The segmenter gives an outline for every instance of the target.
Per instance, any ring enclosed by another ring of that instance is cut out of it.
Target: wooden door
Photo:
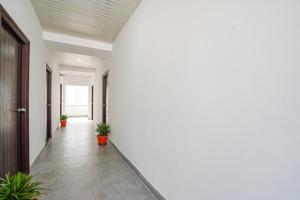
[[[62,114],[62,84],[60,84],[60,117]]]
[[[13,174],[17,171],[22,171],[29,174],[29,116],[28,112],[29,108],[29,56],[30,42],[21,30],[5,10],[0,3],[0,177],[3,177],[7,173]]]
[[[93,118],[94,112],[93,114],[94,106],[94,86],[91,86],[91,120],[93,120],[94,116]]]
[[[46,74],[47,90],[47,105],[46,103],[47,111],[47,129],[46,142],[48,142],[51,137],[52,139],[52,135],[51,120],[51,102],[52,94],[51,89],[52,77],[52,73],[50,68],[47,64],[46,69]]]
[[[0,142],[1,151],[0,160],[0,175],[2,178],[6,172],[14,173],[18,171],[19,167],[19,155],[20,157],[19,148],[19,135],[20,133],[18,129],[20,121],[20,115],[17,111],[18,107],[20,104],[20,84],[19,80],[20,64],[20,60],[19,60],[21,49],[21,45],[19,41],[11,32],[9,27],[2,23],[0,31],[0,40],[1,48],[0,52],[1,56],[0,61],[1,61],[0,74]]]
[[[103,85],[102,94],[102,122],[107,122],[108,116],[107,117],[108,109],[108,72],[107,72],[103,75],[102,80],[102,87]]]

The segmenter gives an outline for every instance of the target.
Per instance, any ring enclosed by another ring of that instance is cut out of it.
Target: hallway
[[[70,119],[66,128],[58,130],[54,135],[52,140],[49,144],[42,152],[33,165],[31,173],[38,180],[44,182],[44,187],[49,189],[48,195],[41,198],[43,200],[65,199],[80,200],[84,199],[91,200],[120,200],[155,200],[156,198],[150,193],[141,180],[111,145],[103,146],[97,145],[96,134],[93,127],[92,122],[86,119]]]
[[[171,0],[0,0],[0,179],[8,173],[16,181],[0,180],[0,200],[22,199],[26,190],[26,198],[42,200],[250,200],[300,200],[300,1],[290,0],[263,1],[259,0],[235,1]],[[29,185],[17,178],[22,175],[34,175],[33,182],[40,181],[47,194],[40,195],[39,188],[30,189]],[[111,142],[105,146],[98,146],[98,133],[100,144],[111,131],[109,138]],[[68,118],[67,128],[60,128],[65,122]]]

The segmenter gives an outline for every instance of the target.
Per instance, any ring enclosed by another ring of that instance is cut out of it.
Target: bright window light
[[[65,101],[66,105],[72,105],[81,106],[88,105],[88,86],[72,86],[68,85],[66,86],[65,97]]]

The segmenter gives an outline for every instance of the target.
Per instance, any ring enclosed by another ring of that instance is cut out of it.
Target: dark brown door
[[[62,114],[62,84],[60,84],[60,117]]]
[[[28,112],[29,108],[29,56],[30,42],[21,30],[5,10],[0,3],[0,177],[7,173],[13,174],[17,171],[21,171],[29,173],[29,116]]]
[[[52,136],[51,119],[51,96],[51,87],[52,77],[52,73],[50,68],[47,64],[46,69],[46,73],[47,89],[47,105],[46,103],[47,109],[47,130],[46,141],[47,143]]]
[[[93,117],[94,113],[93,115],[94,103],[94,86],[91,86],[91,120],[93,120]]]
[[[108,104],[108,75],[109,75],[107,71],[103,76],[102,79],[102,84],[103,88],[102,93],[102,120],[103,122],[107,122]]]
[[[17,109],[20,104],[20,83],[19,79],[20,65],[20,60],[19,60],[21,49],[21,45],[18,39],[13,35],[8,27],[4,24],[2,24],[0,36],[1,36],[0,42],[1,46],[1,55],[0,62],[1,60],[0,75],[0,145],[1,149],[0,162],[0,176],[2,177],[7,172],[14,173],[18,171],[19,167],[19,138],[19,134],[18,126],[20,122],[20,114]]]

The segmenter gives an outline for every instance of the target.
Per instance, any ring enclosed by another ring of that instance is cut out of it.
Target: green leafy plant
[[[105,136],[107,136],[110,132],[111,130],[110,125],[109,125],[104,122],[99,123],[101,124],[97,124],[97,127],[96,132],[98,132],[98,135]]]
[[[16,175],[12,176],[8,174],[7,173],[5,179],[0,179],[0,200],[31,200],[38,197],[38,196],[42,194],[44,190],[41,186],[42,183],[33,181],[31,175],[27,175],[19,171]]]
[[[60,116],[60,120],[67,120],[68,118],[68,116],[64,114]]]

